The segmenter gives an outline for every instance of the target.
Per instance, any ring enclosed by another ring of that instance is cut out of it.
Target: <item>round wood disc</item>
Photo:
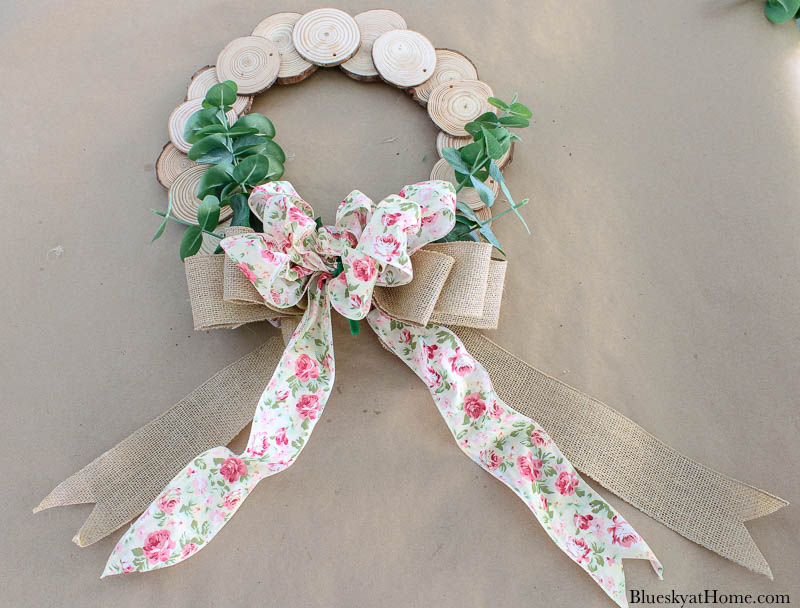
[[[434,166],[430,175],[430,179],[448,181],[457,186],[454,170],[445,159],[440,159]],[[471,187],[463,187],[457,194],[457,200],[467,204],[471,209],[478,210],[485,206],[475,189]],[[495,180],[490,177],[486,182],[496,197],[499,190],[499,185]]]
[[[427,106],[428,113],[435,124],[442,130],[451,135],[460,136],[469,135],[463,127],[491,108],[487,98],[494,95],[490,85],[478,80],[452,80],[443,83],[438,86],[430,93]]]
[[[350,59],[341,65],[341,69],[349,76],[357,80],[368,81],[374,81],[380,78],[372,59],[372,50],[374,42],[381,34],[397,29],[402,30],[407,29],[407,25],[403,17],[394,11],[386,9],[374,9],[357,14],[354,18],[358,25],[361,37],[361,46],[356,54]]]
[[[420,85],[412,88],[413,99],[422,105],[426,105],[431,91],[441,84],[453,80],[478,80],[477,69],[470,59],[458,52],[447,49],[436,49],[436,67],[431,77]]]
[[[209,255],[214,253],[221,240],[214,236],[204,233],[202,236],[202,241],[199,253]],[[214,231],[220,234],[224,234],[224,228],[228,227],[231,222],[231,218],[228,218],[227,220],[220,222]]]
[[[183,172],[176,178],[170,187],[170,195],[172,202],[171,216],[193,224],[197,224],[197,210],[201,202],[196,196],[198,183],[203,174],[208,170],[209,165],[198,165]],[[220,223],[233,215],[233,211],[228,205],[221,209]]]
[[[272,41],[260,36],[245,36],[233,40],[226,45],[220,53],[216,63],[217,75],[220,80],[232,80],[236,82],[240,93],[246,95],[254,95],[267,89],[276,81],[280,67],[281,61],[280,55],[277,47]]]
[[[305,13],[295,24],[292,34],[293,43],[300,56],[316,65],[327,67],[339,65],[352,57],[358,50],[361,43],[360,32],[357,24],[353,17],[341,10],[329,8],[322,8]]]
[[[474,141],[472,137],[458,137],[450,135],[442,131],[440,131],[436,139],[437,154],[441,157],[443,156],[442,152],[443,148],[454,148],[458,149]],[[495,161],[499,169],[502,169],[509,164],[513,158],[513,153],[514,143],[512,142],[508,150],[505,154]]]
[[[168,129],[170,140],[178,150],[188,153],[192,145],[185,141],[183,135],[186,123],[193,113],[203,108],[202,103],[204,99],[193,99],[184,102],[174,109],[169,118],[168,125]],[[232,109],[226,115],[231,125],[238,119],[236,114]]]
[[[197,99],[204,99],[207,92],[213,85],[219,83],[215,66],[207,66],[197,71],[193,76],[188,86],[186,100]],[[233,111],[239,116],[247,113],[252,106],[253,101],[252,97],[244,95],[238,95],[232,106]]]
[[[405,88],[422,84],[432,76],[436,67],[436,53],[435,49],[428,39],[420,33],[410,30],[393,30],[380,35],[374,42],[372,52],[372,58],[381,78],[388,83],[401,88]]]
[[[302,58],[295,48],[292,39],[292,32],[295,25],[302,15],[294,12],[280,12],[272,15],[260,22],[253,31],[252,35],[266,38],[272,41],[278,49],[280,57],[280,67],[277,79],[278,84],[290,84],[299,82],[314,73],[318,67]]]
[[[479,209],[475,211],[477,217],[482,221],[486,221],[492,218],[492,209],[484,205],[484,206]]]
[[[156,175],[158,180],[161,185],[168,189],[177,177],[186,170],[199,164],[189,159],[188,156],[179,150],[169,141],[163,148],[156,162]]]

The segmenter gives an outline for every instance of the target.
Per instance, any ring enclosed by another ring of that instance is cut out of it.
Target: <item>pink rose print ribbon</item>
[[[429,181],[407,186],[376,205],[360,191],[353,191],[338,207],[334,226],[317,226],[312,209],[287,182],[272,182],[255,188],[249,199],[250,207],[263,223],[263,233],[237,235],[223,239],[221,246],[269,305],[283,310],[307,299],[307,307],[258,403],[246,449],[239,455],[222,446],[203,452],[179,472],[122,537],[109,558],[103,576],[136,571],[148,571],[180,563],[206,545],[228,521],[260,480],[288,468],[301,452],[321,416],[333,386],[335,371],[330,308],[353,321],[365,319],[386,346],[427,383],[436,404],[461,449],[477,464],[503,482],[525,502],[553,541],[576,563],[587,572],[619,606],[626,606],[623,558],[649,559],[660,578],[662,567],[649,547],[625,520],[588,485],[538,424],[498,399],[486,370],[468,353],[457,336],[447,328],[431,324],[423,328],[403,323],[372,307],[372,296],[375,286],[400,286],[413,281],[411,253],[447,234],[454,225],[456,197],[452,184],[442,181]]]

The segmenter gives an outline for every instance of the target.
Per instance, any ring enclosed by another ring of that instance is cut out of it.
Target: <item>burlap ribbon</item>
[[[742,522],[772,513],[788,503],[778,497],[718,473],[673,450],[614,409],[533,368],[474,330],[497,327],[506,262],[492,259],[490,245],[474,243],[430,244],[412,256],[415,280],[404,287],[376,288],[373,302],[383,313],[412,324],[434,323],[452,326],[469,351],[488,370],[499,396],[518,411],[540,422],[577,468],[632,505],[691,540],[747,568],[771,577],[769,566]],[[164,414],[150,422],[55,488],[36,509],[94,501],[96,507],[73,541],[84,547],[106,536],[141,512],[159,491],[192,456],[212,446],[228,444],[250,420],[262,389],[263,378],[276,365],[282,350],[276,337],[217,374]],[[249,281],[222,255],[199,255],[185,261],[195,329],[211,329],[280,318],[285,342],[304,309],[270,309]],[[164,437],[174,438],[169,451],[162,450]]]
[[[494,330],[498,322],[507,261],[492,258],[492,246],[484,242],[430,243],[411,257],[416,279],[409,284],[390,288],[376,286],[373,296],[373,303],[389,316],[414,325],[424,326],[430,323]],[[187,259],[185,265],[195,330],[233,328],[247,323],[289,317],[300,317],[305,309],[300,305],[286,310],[269,306],[234,263],[223,254],[211,255],[197,255]],[[253,229],[238,227],[226,228],[226,236],[251,233]]]

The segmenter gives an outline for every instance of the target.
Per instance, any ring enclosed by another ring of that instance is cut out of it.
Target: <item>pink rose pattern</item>
[[[456,335],[444,327],[432,325],[420,328],[405,324],[385,315],[376,309],[366,318],[383,343],[408,364],[428,386],[439,410],[462,450],[475,462],[509,487],[526,503],[553,541],[576,563],[593,577],[607,595],[621,606],[626,606],[624,573],[621,560],[625,558],[648,559],[661,579],[661,564],[645,542],[621,516],[579,476],[551,439],[537,423],[514,410],[497,397],[485,370],[466,350]]]
[[[337,209],[335,226],[316,228],[313,211],[288,182],[272,182],[255,188],[249,200],[250,207],[264,223],[264,233],[240,235],[222,240],[222,247],[270,305],[280,308],[292,307],[307,293],[308,306],[257,406],[248,444],[243,454],[234,454],[226,447],[215,447],[197,457],[181,471],[120,539],[108,561],[103,576],[135,571],[146,571],[179,563],[204,547],[228,521],[260,480],[283,470],[295,461],[321,416],[334,383],[330,306],[351,319],[362,319],[370,309],[374,285],[401,285],[413,279],[410,255],[421,246],[448,233],[455,222],[455,191],[449,182],[432,181],[408,186],[376,205],[358,190],[350,194]],[[332,281],[337,255],[342,257],[344,271]]]
[[[295,461],[319,419],[333,384],[334,362],[327,359],[332,338],[329,307],[326,294],[314,284],[309,286],[309,307],[257,406],[248,444],[243,454],[234,454],[226,447],[215,447],[197,457],[178,474],[121,538],[108,561],[103,576],[135,571],[146,571],[175,564],[186,559],[205,546],[227,522],[260,480],[286,469]],[[317,370],[315,374],[307,373],[311,369]]]

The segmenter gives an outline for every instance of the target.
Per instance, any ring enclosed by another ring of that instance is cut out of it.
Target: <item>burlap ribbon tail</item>
[[[771,513],[788,504],[782,499],[716,472],[675,451],[615,410],[523,362],[475,330],[496,328],[507,262],[492,258],[492,246],[478,243],[430,244],[413,255],[414,280],[406,286],[375,289],[373,302],[384,314],[411,325],[437,324],[451,326],[471,354],[487,369],[499,396],[519,412],[541,423],[575,467],[633,506],[687,538],[747,568],[772,577],[768,565],[743,523]],[[250,421],[267,377],[281,356],[281,342],[276,336],[238,361],[226,367],[161,416],[147,424],[56,487],[35,510],[78,503],[96,503],[95,508],[73,540],[80,546],[88,546],[109,534],[139,514],[192,456],[212,447],[229,443]],[[303,311],[302,304],[292,309],[271,309],[236,266],[223,255],[196,255],[185,262],[195,329],[224,328],[265,320],[281,324],[285,342]],[[249,230],[234,227],[228,235]]]

